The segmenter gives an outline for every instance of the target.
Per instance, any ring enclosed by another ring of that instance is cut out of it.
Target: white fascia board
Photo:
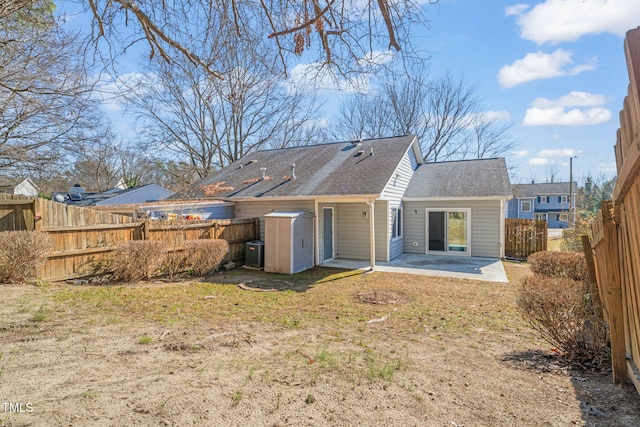
[[[342,195],[312,196],[314,195],[306,196],[284,196],[263,198],[255,197],[229,198],[224,198],[222,199],[228,202],[258,202],[281,201],[314,201],[316,200],[321,203],[331,202],[334,201],[339,203],[356,202],[364,202],[372,200],[379,199],[381,195],[379,194],[373,194],[369,195],[363,194],[365,195]]]
[[[448,197],[432,198],[428,198],[420,197],[422,198],[403,197],[402,201],[412,202],[427,201],[475,201],[498,200],[508,200],[512,198],[508,196],[487,196],[485,197]]]
[[[414,135],[414,138],[412,142],[411,147],[413,150],[416,157],[416,162],[417,160],[418,165],[424,164],[424,158],[419,144],[418,137]]]

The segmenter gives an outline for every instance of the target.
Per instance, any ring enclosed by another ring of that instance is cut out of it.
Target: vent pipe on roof
[[[295,170],[295,163],[292,163],[290,167],[291,167],[291,179],[296,179]]]
[[[266,177],[266,167],[261,167],[260,169],[262,172],[262,179],[264,180]]]
[[[370,156],[373,156],[374,154],[373,147],[371,147],[370,150]]]

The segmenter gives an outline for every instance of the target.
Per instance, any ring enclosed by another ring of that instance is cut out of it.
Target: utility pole
[[[569,228],[573,228],[575,222],[573,196],[573,188],[572,184],[573,178],[573,159],[578,157],[576,156],[570,156],[570,168],[569,191]]]

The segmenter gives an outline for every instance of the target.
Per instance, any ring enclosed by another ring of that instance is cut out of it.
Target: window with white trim
[[[568,221],[568,214],[559,214],[558,216],[558,220],[561,221]]]
[[[568,196],[561,196],[561,203],[567,203],[568,201]]]
[[[548,196],[541,196],[539,197],[540,203],[548,203]]]
[[[521,204],[521,211],[524,212],[531,212],[531,202],[529,201],[522,201]]]
[[[392,238],[394,239],[402,237],[402,208],[392,208],[391,211],[393,220],[392,231]]]

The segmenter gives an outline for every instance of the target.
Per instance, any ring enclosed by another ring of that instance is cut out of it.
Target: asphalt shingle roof
[[[344,142],[259,151],[248,154],[241,159],[213,173],[185,191],[175,195],[171,198],[224,198],[353,195],[376,195],[381,193],[404,155],[415,140],[415,136],[401,136],[397,137],[364,140],[360,142]],[[295,164],[296,179],[291,179],[291,164]],[[266,178],[262,180],[263,172]]]
[[[570,190],[568,182],[561,182],[557,183],[544,183],[522,184],[517,184],[513,185],[513,193],[514,197],[522,198],[525,197],[536,197],[539,195],[554,195],[561,194],[559,195],[567,194],[568,196]],[[573,181],[573,194],[577,193],[578,189],[577,183]]]
[[[0,186],[5,187],[14,187],[21,183],[26,180],[24,179],[26,178],[16,178],[0,175]]]
[[[505,197],[510,198],[512,194],[507,168],[504,158],[494,158],[490,159],[452,161],[427,163],[418,167],[405,193],[405,198],[461,198],[484,197]]]

